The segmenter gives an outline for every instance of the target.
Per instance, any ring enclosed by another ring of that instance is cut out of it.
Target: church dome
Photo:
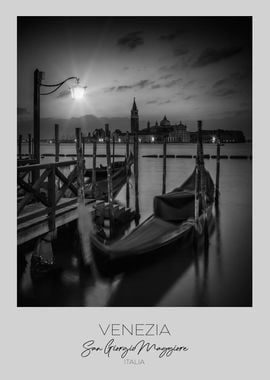
[[[164,118],[161,120],[160,125],[161,126],[170,126],[170,122],[166,117],[165,115]]]

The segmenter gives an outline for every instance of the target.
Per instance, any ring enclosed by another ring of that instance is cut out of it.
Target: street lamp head
[[[79,85],[79,78],[76,78],[77,82],[76,85],[70,88],[72,99],[74,99],[78,100],[83,98],[85,93],[86,87],[83,87]]]

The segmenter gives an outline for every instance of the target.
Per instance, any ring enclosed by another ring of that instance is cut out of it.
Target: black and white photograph
[[[250,16],[17,16],[17,306],[22,307],[203,307],[252,307],[252,21]]]
[[[92,2],[81,0],[74,2],[54,1],[12,0],[2,6],[1,31],[2,176],[1,189],[1,289],[2,293],[1,334],[1,378],[54,379],[156,379],[172,378],[215,380],[269,378],[267,336],[269,321],[268,189],[269,135],[268,121],[269,13],[266,3],[239,0],[192,2],[123,0]]]

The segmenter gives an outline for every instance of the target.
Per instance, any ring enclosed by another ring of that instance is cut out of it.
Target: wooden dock
[[[31,240],[55,231],[60,227],[73,221],[78,219],[78,203],[83,200],[79,199],[78,190],[78,179],[80,168],[77,161],[73,160],[71,161],[50,163],[48,164],[33,164],[29,160],[29,164],[17,167],[17,245],[23,244]],[[92,199],[84,199],[83,201],[88,212],[92,215],[94,220],[102,227],[106,227],[109,220],[113,223],[127,223],[134,219],[134,212],[130,208],[113,203],[110,210],[109,203],[104,201]],[[64,175],[62,168],[68,169]]]
[[[48,214],[45,206],[41,203],[34,203],[26,206],[23,212],[17,219],[17,245],[20,245],[28,241],[43,235],[51,231],[48,221],[49,221]],[[78,201],[77,197],[75,198],[62,198],[59,202],[55,210],[55,229],[77,219],[78,217],[78,206],[77,208]],[[86,199],[85,202],[86,207],[90,214],[94,210],[92,206],[96,203],[94,199]]]
[[[17,190],[18,194],[17,201],[17,244],[20,245],[30,240],[45,234],[51,231],[55,231],[57,228],[78,218],[77,204],[78,202],[78,191],[75,185],[78,175],[79,168],[75,160],[70,161],[45,164],[31,164],[17,167]],[[93,209],[94,199],[86,199],[85,204],[90,213]],[[61,169],[68,168],[68,173],[66,176]]]

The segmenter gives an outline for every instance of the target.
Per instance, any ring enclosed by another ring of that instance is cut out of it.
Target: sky
[[[69,87],[75,83],[70,81],[55,93],[41,98],[41,117],[70,118],[91,114],[97,117],[129,117],[134,96],[142,123],[160,121],[165,114],[172,124],[183,120],[187,125],[193,125],[195,120],[203,120],[205,129],[210,128],[242,129],[247,137],[251,137],[252,101],[252,19],[248,17],[18,17],[17,62],[17,99],[18,117],[31,117],[33,106],[33,73],[36,68],[45,72],[44,83],[55,84],[71,76],[79,76],[81,85],[87,87],[84,99],[77,101],[70,98]]]

